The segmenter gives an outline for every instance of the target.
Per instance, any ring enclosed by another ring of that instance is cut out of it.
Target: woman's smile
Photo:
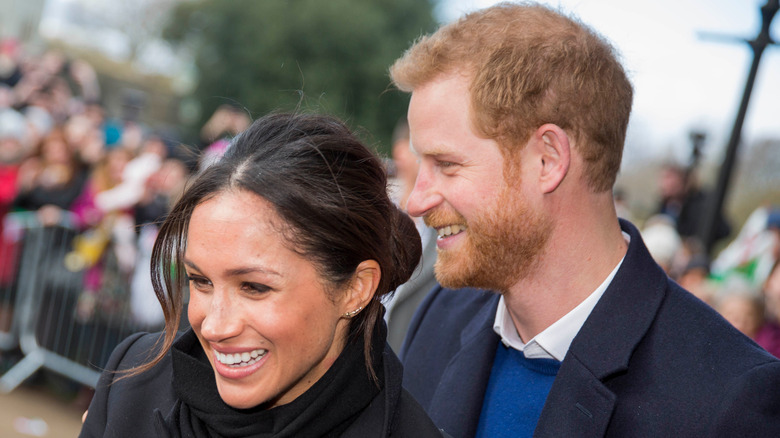
[[[221,353],[215,350],[215,359],[219,362],[226,365],[246,366],[256,362],[264,357],[268,350],[261,349],[257,349],[250,352],[237,353],[233,354],[229,353]]]
[[[261,370],[268,356],[268,350],[262,349],[256,349],[249,352],[245,351],[241,353],[221,353],[215,350],[212,355],[212,361],[215,371],[222,377],[228,379],[242,379],[250,376]]]

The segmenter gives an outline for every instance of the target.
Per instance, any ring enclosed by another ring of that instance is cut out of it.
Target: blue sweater
[[[553,359],[527,359],[520,351],[507,347],[499,342],[483,402],[476,438],[532,437],[546,399],[560,366],[560,362]]]

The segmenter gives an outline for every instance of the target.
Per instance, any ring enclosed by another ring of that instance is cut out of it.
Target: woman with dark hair
[[[162,225],[152,256],[153,284],[165,314],[166,328],[164,335],[136,334],[116,348],[97,387],[80,436],[261,437],[299,437],[442,436],[420,407],[401,386],[401,364],[386,344],[381,298],[407,280],[415,268],[421,252],[419,237],[412,220],[396,208],[386,195],[386,176],[379,160],[341,123],[329,117],[305,115],[271,115],[259,120],[233,140],[224,157],[204,171],[186,191]],[[188,317],[192,328],[177,336],[186,283],[189,287]]]

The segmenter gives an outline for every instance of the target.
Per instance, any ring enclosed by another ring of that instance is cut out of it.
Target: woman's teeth
[[[442,238],[457,234],[466,229],[466,225],[451,225],[446,227],[438,228],[437,230],[439,238]]]
[[[238,367],[251,365],[261,359],[267,352],[267,350],[261,349],[257,349],[250,352],[237,353],[231,354],[226,354],[218,352],[215,352],[215,356],[218,361],[223,364]]]

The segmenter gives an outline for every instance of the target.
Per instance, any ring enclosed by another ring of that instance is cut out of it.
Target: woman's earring
[[[363,306],[360,307],[350,312],[346,312],[344,315],[344,317],[349,318],[351,318],[358,314],[363,308]]]

